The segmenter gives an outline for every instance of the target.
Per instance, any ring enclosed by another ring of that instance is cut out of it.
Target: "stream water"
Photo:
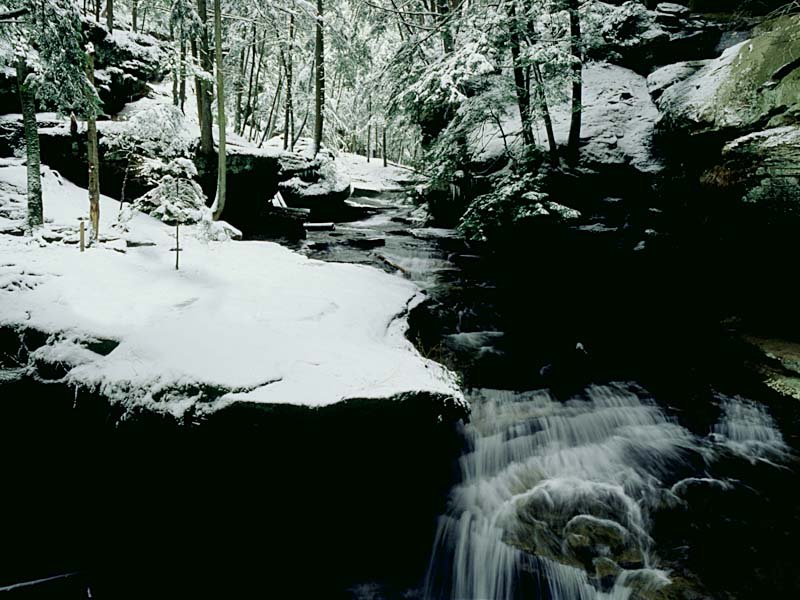
[[[615,378],[626,370],[606,367],[615,357],[592,358],[593,346],[604,347],[595,330],[585,334],[596,343],[589,347],[576,335],[581,327],[563,326],[563,340],[547,326],[539,348],[535,339],[524,339],[508,325],[516,324],[527,334],[533,329],[522,321],[537,320],[536,308],[521,314],[519,296],[529,294],[531,306],[552,281],[541,280],[538,290],[497,272],[497,267],[463,242],[454,231],[415,227],[410,207],[399,193],[365,200],[372,208],[363,220],[339,225],[331,232],[312,232],[300,251],[323,260],[372,264],[411,279],[423,288],[430,299],[412,318],[412,336],[420,348],[460,372],[473,413],[462,429],[463,450],[445,514],[439,518],[428,568],[418,588],[398,590],[381,582],[360,583],[351,588],[354,599],[413,598],[461,600],[543,598],[557,600],[681,598],[782,598],[800,590],[793,566],[798,554],[793,540],[800,530],[800,516],[789,490],[798,488],[795,437],[784,436],[768,402],[754,402],[733,388],[721,391],[706,381],[657,383],[658,395],[633,380]],[[797,410],[775,407],[789,431],[796,431]],[[669,381],[671,364],[656,368]],[[524,270],[516,266],[517,278],[524,278]]]

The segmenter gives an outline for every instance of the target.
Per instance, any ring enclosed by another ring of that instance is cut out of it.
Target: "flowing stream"
[[[766,407],[741,397],[714,393],[710,413],[701,424],[685,425],[676,416],[681,412],[664,406],[634,382],[604,382],[563,393],[545,389],[522,391],[474,387],[464,390],[472,406],[471,420],[463,426],[464,451],[459,462],[459,479],[450,492],[447,512],[440,517],[423,587],[397,597],[458,600],[544,598],[559,600],[679,598],[662,593],[671,589],[705,590],[704,583],[691,573],[692,552],[674,541],[665,560],[653,536],[659,522],[675,518],[688,522],[707,518],[694,498],[722,494],[735,505],[737,490],[749,489],[750,484],[731,475],[751,464],[755,469],[786,472],[794,456]],[[335,232],[314,232],[301,249],[311,256],[327,260],[373,264],[414,280],[427,292],[438,308],[431,311],[444,332],[439,345],[428,344],[458,368],[475,370],[476,361],[458,361],[466,355],[486,359],[500,378],[508,361],[495,287],[485,273],[473,274],[469,268],[479,260],[453,231],[415,227],[401,195],[386,195],[368,200],[374,214],[358,222],[338,225]],[[355,590],[356,598],[380,598],[392,596],[368,587]],[[693,533],[674,533],[688,547]]]

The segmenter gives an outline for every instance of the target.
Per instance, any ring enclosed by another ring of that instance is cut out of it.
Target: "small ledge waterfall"
[[[660,568],[650,535],[652,510],[682,502],[681,492],[699,478],[723,487],[729,484],[702,476],[719,451],[745,453],[749,460],[779,460],[787,450],[767,411],[746,400],[720,398],[721,417],[712,434],[702,439],[675,422],[635,385],[616,384],[588,387],[581,396],[560,403],[547,390],[520,393],[482,389],[471,394],[472,420],[463,431],[469,447],[461,459],[462,481],[451,491],[448,513],[441,517],[425,587],[425,598],[484,599],[549,598],[554,600],[627,599],[644,598],[670,582],[668,571]]]

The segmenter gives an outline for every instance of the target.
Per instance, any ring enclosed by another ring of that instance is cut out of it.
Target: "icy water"
[[[334,232],[313,232],[301,248],[306,254],[326,260],[372,264],[416,281],[432,299],[412,321],[412,333],[421,348],[461,372],[472,409],[471,420],[462,427],[464,450],[458,464],[458,481],[450,491],[447,511],[439,519],[428,568],[418,587],[400,590],[382,582],[357,583],[351,588],[352,598],[376,600],[380,598],[471,599],[635,600],[678,598],[745,598],[792,597],[800,588],[792,567],[797,556],[798,512],[788,490],[797,485],[796,455],[768,406],[734,393],[678,391],[676,402],[655,397],[638,383],[596,377],[594,382],[527,390],[524,384],[556,370],[583,382],[590,353],[579,340],[568,338],[563,345],[569,348],[550,363],[538,351],[509,342],[507,306],[490,270],[481,269],[482,258],[452,231],[419,227],[400,194],[370,199],[375,211],[360,221],[338,225]],[[796,424],[796,413],[791,410],[782,418]],[[731,568],[743,571],[731,577]]]

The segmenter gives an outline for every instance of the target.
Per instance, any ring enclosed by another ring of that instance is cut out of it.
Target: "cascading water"
[[[472,418],[464,432],[469,448],[461,460],[462,482],[451,491],[448,514],[441,517],[425,587],[425,598],[471,600],[487,599],[548,598],[556,600],[620,600],[644,598],[670,582],[667,571],[659,570],[650,535],[650,513],[658,507],[681,502],[681,489],[697,480],[691,466],[713,462],[715,442],[746,452],[784,452],[783,440],[766,412],[751,403],[735,399],[721,399],[722,417],[711,438],[699,438],[666,416],[659,407],[634,386],[617,384],[589,387],[581,397],[559,403],[546,391],[517,393],[484,389],[471,394]],[[705,479],[724,488],[728,482]]]
[[[679,403],[682,426],[634,384],[592,386],[577,397],[563,401],[546,391],[514,392],[485,389],[466,393],[472,407],[471,421],[462,428],[466,448],[461,459],[461,482],[450,492],[448,512],[441,517],[423,590],[383,582],[360,582],[349,590],[359,600],[414,598],[472,600],[516,599],[593,600],[662,600],[667,597],[705,597],[703,576],[719,589],[727,590],[727,565],[740,564],[749,569],[753,531],[747,528],[752,512],[767,506],[759,496],[796,480],[786,465],[792,455],[765,406],[741,398],[704,395],[695,412],[689,403]],[[384,206],[379,214],[330,232],[314,232],[314,243],[304,251],[325,260],[365,263],[397,271],[427,291],[433,303],[416,324],[424,350],[442,354],[473,383],[503,386],[528,385],[531,380],[518,366],[531,362],[527,346],[518,347],[506,338],[508,301],[492,276],[450,232],[425,228],[398,233],[399,224],[409,224],[412,208],[395,196],[369,201]],[[767,547],[793,512],[779,504],[772,529],[759,524]],[[377,248],[365,250],[357,244],[342,243],[342,236],[384,240]],[[789,565],[791,559],[767,553],[751,565]],[[774,589],[789,589],[786,579],[776,582]],[[720,410],[718,418],[708,412],[710,402]],[[753,476],[764,476],[761,484],[753,482]]]

